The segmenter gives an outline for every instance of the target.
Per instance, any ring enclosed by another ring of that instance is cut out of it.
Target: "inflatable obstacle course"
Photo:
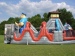
[[[75,43],[75,36],[73,36],[74,34],[73,35],[71,34],[72,35],[67,37],[66,33],[67,35],[67,33],[64,29],[64,27],[60,19],[59,20],[59,16],[60,12],[54,11],[53,12],[49,12],[48,17],[49,17],[49,21],[46,23],[47,22],[42,22],[40,28],[41,26],[40,31],[37,31],[33,25],[29,22],[26,23],[26,26],[20,35],[19,31],[19,27],[14,24],[5,24],[5,32],[4,43],[9,44],[14,44],[12,43],[17,44],[28,44],[26,45],[31,44],[64,44],[71,43]],[[71,31],[69,32],[72,33]]]

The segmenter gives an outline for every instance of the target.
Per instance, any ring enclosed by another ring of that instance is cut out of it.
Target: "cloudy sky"
[[[39,14],[43,15],[43,13],[53,11],[58,9],[59,8],[66,8],[67,10],[72,12],[74,17],[75,17],[75,0],[0,0],[0,22],[4,20],[6,20],[11,17],[19,17],[21,13],[23,13],[27,14],[28,17],[35,16],[33,15]]]

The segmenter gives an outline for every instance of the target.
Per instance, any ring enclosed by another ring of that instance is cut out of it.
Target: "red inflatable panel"
[[[75,40],[75,37],[66,37],[66,32],[64,30],[63,36],[63,40]]]
[[[21,35],[18,37],[17,38],[15,31],[14,34],[14,40],[19,41],[23,39],[25,32],[29,32],[32,39],[32,40],[37,41],[38,41],[44,36],[46,36],[47,37],[49,41],[53,41],[53,34],[49,33],[48,32],[46,28],[46,22],[42,22],[42,24],[39,35],[37,36],[39,37],[35,37],[34,34],[33,30],[30,28],[30,24],[31,26],[30,22],[27,22],[26,27],[23,31]]]

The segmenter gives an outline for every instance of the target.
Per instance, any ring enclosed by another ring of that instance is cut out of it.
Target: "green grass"
[[[75,56],[75,44],[71,44],[61,45],[25,45],[11,44],[4,44],[4,36],[2,35],[0,35],[0,56]]]

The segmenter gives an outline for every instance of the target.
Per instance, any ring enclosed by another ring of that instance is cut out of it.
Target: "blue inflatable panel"
[[[56,19],[55,22],[55,26],[57,31],[61,30],[60,29],[60,24],[58,19]]]

